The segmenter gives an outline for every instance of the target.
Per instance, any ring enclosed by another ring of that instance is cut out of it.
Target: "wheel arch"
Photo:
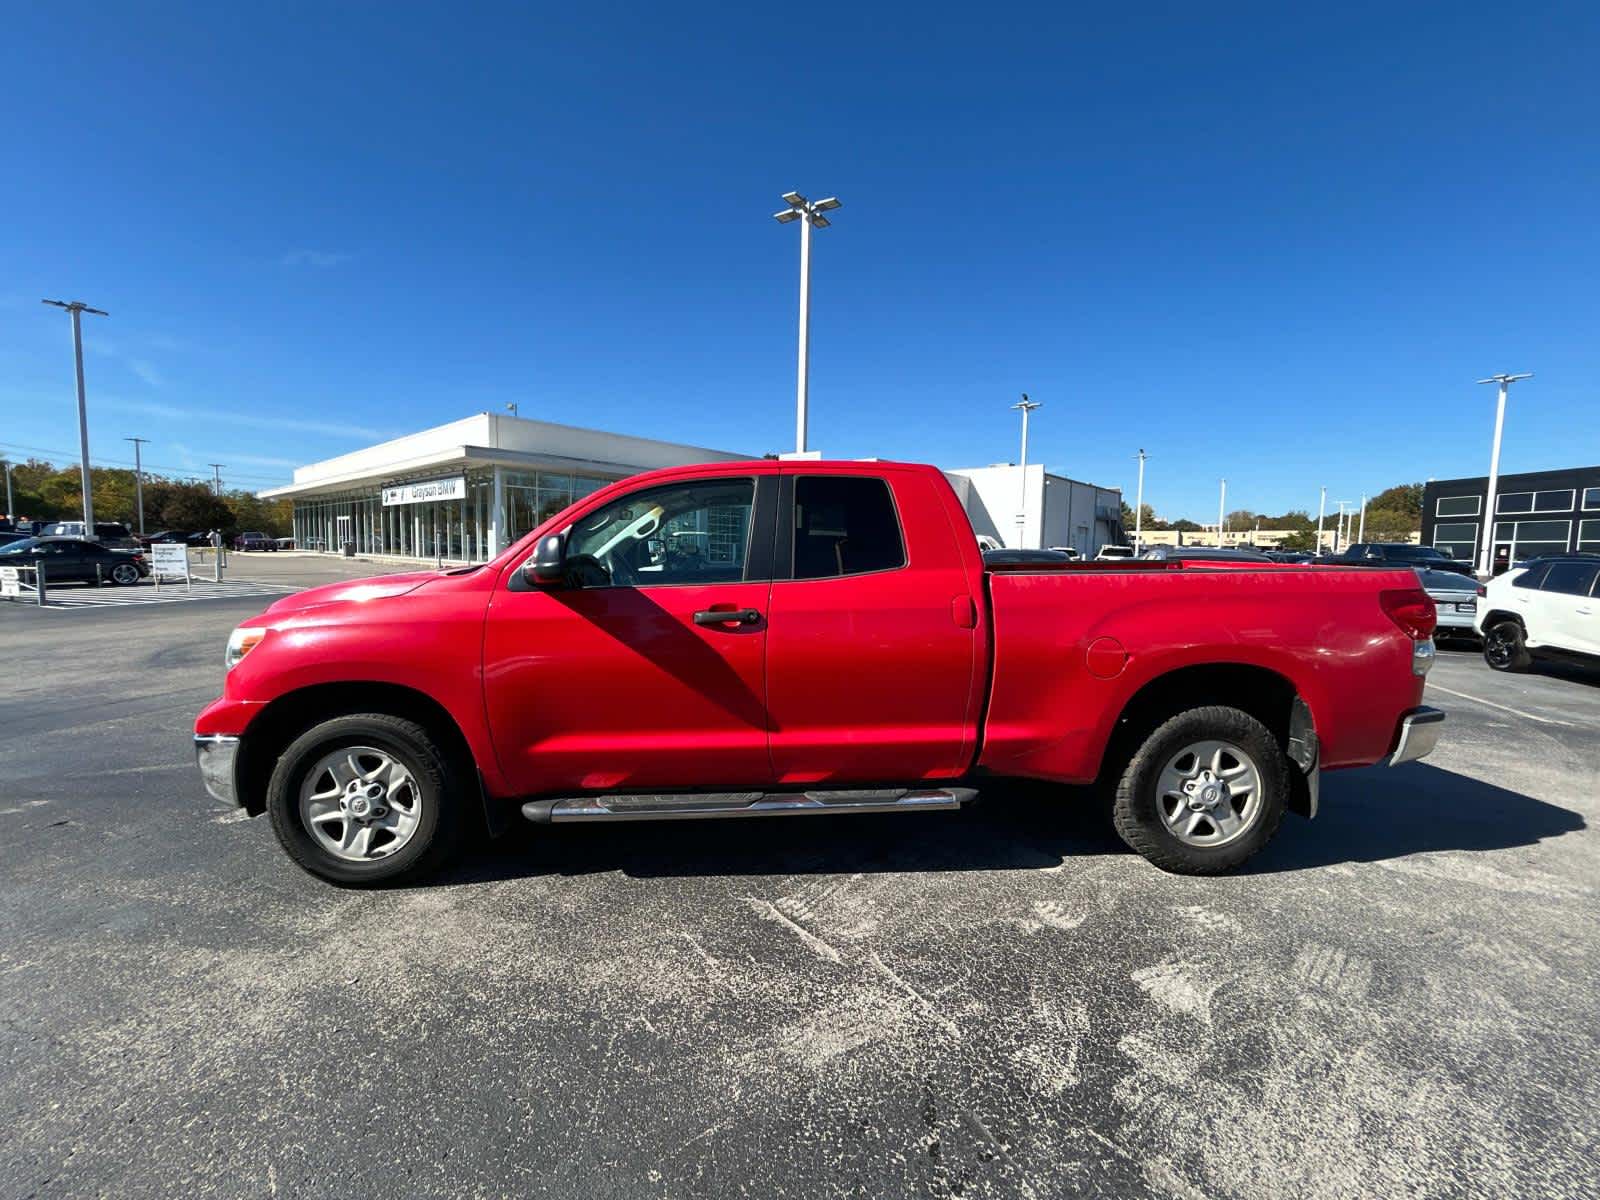
[[[1228,662],[1184,666],[1159,674],[1142,685],[1126,702],[1118,716],[1101,765],[1100,780],[1114,782],[1145,738],[1167,719],[1189,709],[1213,705],[1234,707],[1262,721],[1288,755],[1298,762],[1299,756],[1291,752],[1291,742],[1311,736],[1310,764],[1316,759],[1314,718],[1310,707],[1289,677],[1269,667],[1248,663]],[[1289,808],[1304,815],[1313,815],[1316,807],[1305,772],[1306,764],[1300,763],[1301,769],[1289,772],[1295,784]]]
[[[377,681],[343,681],[305,686],[285,693],[272,700],[251,720],[241,744],[235,771],[241,805],[254,817],[265,810],[268,780],[279,756],[294,739],[309,728],[333,717],[367,712],[381,713],[413,720],[427,728],[470,775],[487,817],[489,810],[476,761],[461,725],[443,705],[424,692],[404,685]],[[500,824],[489,815],[492,830]]]
[[[1496,608],[1489,611],[1482,620],[1481,627],[1486,630],[1493,624],[1506,620],[1513,621],[1522,626],[1525,632],[1527,627],[1522,615],[1514,611]]]

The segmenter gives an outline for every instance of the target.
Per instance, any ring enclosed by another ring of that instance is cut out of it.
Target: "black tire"
[[[341,886],[369,886],[417,880],[447,864],[458,848],[467,796],[461,782],[464,774],[425,726],[390,714],[366,713],[337,717],[315,725],[296,738],[280,756],[268,784],[266,806],[276,836],[289,856],[306,871]],[[417,789],[418,825],[408,841],[393,854],[363,862],[346,861],[327,850],[312,837],[300,815],[299,794],[306,775],[322,757],[343,747],[360,745],[382,749],[408,770]]]
[[[1278,829],[1291,791],[1290,763],[1272,732],[1255,717],[1232,707],[1212,706],[1188,710],[1171,717],[1151,732],[1133,755],[1120,776],[1112,802],[1113,823],[1123,841],[1157,867],[1173,873],[1195,875],[1216,874],[1235,868],[1267,845]],[[1213,847],[1189,845],[1168,828],[1162,814],[1157,781],[1170,760],[1188,745],[1205,740],[1224,742],[1248,753],[1260,776],[1261,792],[1257,809],[1243,830],[1230,840]]]
[[[1497,621],[1484,631],[1483,652],[1485,661],[1491,669],[1511,673],[1527,672],[1533,662],[1533,657],[1526,647],[1524,627],[1518,619],[1505,618]]]
[[[111,583],[120,586],[126,586],[138,583],[141,578],[138,568],[130,563],[119,563],[112,568],[110,575]]]

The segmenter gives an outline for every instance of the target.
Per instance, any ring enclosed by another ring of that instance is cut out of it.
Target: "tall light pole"
[[[1483,525],[1482,545],[1479,564],[1479,574],[1484,577],[1491,575],[1500,454],[1507,397],[1510,383],[1533,377],[1532,373],[1516,374],[1501,373],[1476,382],[1480,384],[1498,383],[1498,397]]]
[[[804,453],[808,447],[809,303],[810,277],[810,236],[812,227],[825,228],[831,223],[823,214],[841,206],[841,202],[834,196],[813,203],[795,191],[781,196],[788,208],[773,215],[782,224],[801,220],[798,353],[797,372],[796,453]]]
[[[1148,457],[1144,449],[1140,448],[1137,455],[1139,465],[1136,497],[1134,546],[1137,551],[1142,539],[1142,498],[1144,482],[1145,464]]]
[[[1338,523],[1336,528],[1334,552],[1338,553],[1342,548],[1348,537],[1346,518],[1346,506],[1353,502],[1346,500],[1338,500],[1339,510]]]
[[[145,515],[142,498],[142,478],[141,451],[142,445],[149,440],[141,437],[124,437],[123,439],[135,444],[135,469],[136,497],[138,532],[142,535],[145,531]]]
[[[1024,548],[1027,487],[1027,453],[1029,414],[1033,411],[1042,406],[1041,402],[1032,402],[1026,393],[1022,393],[1020,402],[1010,407],[1016,410],[1020,410],[1022,414],[1020,465],[1021,480],[1016,521],[1018,529],[1017,538],[1017,548]]]
[[[214,494],[220,497],[220,468],[224,464],[212,463],[207,465],[213,466],[214,474]]]
[[[13,499],[12,488],[12,464],[8,458],[4,463],[6,495],[6,516],[10,519],[14,520],[16,516]]]
[[[1220,482],[1218,535],[1218,543],[1219,549],[1223,544],[1223,535],[1225,520],[1226,479],[1222,478]]]
[[[1322,486],[1320,490],[1319,511],[1315,549],[1315,553],[1319,555],[1323,553],[1323,532],[1326,504],[1326,486]]]
[[[1365,519],[1367,503],[1367,497],[1363,494],[1361,498],[1360,505],[1359,534],[1356,540],[1359,542],[1365,542]]]
[[[45,299],[42,303],[64,309],[70,313],[75,355],[76,383],[80,438],[82,500],[85,537],[92,538],[94,533],[92,495],[86,415],[86,405],[81,328],[81,315],[86,312],[94,315],[109,316],[106,312],[92,308],[80,301],[67,302]]]

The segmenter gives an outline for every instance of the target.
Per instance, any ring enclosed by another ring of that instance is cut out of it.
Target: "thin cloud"
[[[156,388],[164,387],[165,379],[150,362],[140,359],[129,359],[127,365],[131,372],[149,386]]]
[[[234,425],[288,432],[315,434],[356,439],[384,440],[394,435],[389,431],[346,423],[303,419],[287,416],[263,416],[214,410],[210,411],[195,410],[159,402],[103,400],[104,406],[124,411],[171,419]]]
[[[355,256],[344,252],[333,252],[310,249],[295,249],[284,254],[280,260],[282,265],[292,267],[308,266],[318,268],[329,268],[340,265],[351,260]]]

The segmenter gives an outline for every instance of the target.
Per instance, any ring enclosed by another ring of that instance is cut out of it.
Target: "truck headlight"
[[[230,635],[225,654],[225,667],[230,670],[252,649],[262,641],[267,629],[256,627],[238,627]]]

